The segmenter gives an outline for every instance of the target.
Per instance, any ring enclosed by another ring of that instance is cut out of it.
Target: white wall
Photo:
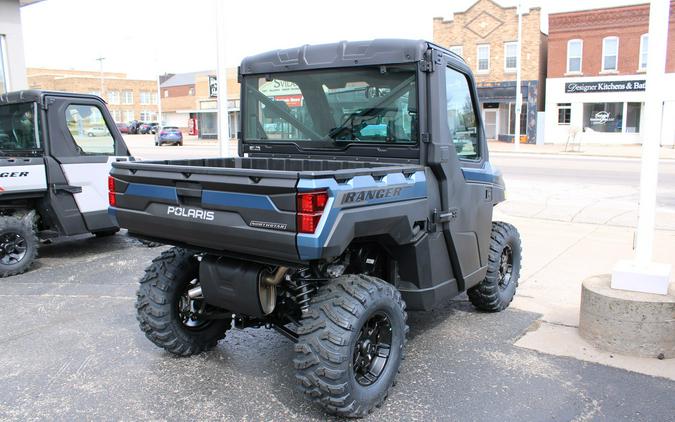
[[[186,128],[188,125],[189,113],[163,112],[162,114],[162,118],[164,122],[164,126],[176,126],[180,128]]]
[[[646,80],[646,74],[637,74],[633,75],[625,75],[596,77],[548,78],[546,84],[545,143],[565,143],[572,128],[580,130],[579,136],[582,143],[606,144],[641,144],[643,140],[641,133],[623,133],[581,132],[584,126],[583,121],[583,103],[602,102],[632,102],[645,103],[645,91],[626,92],[584,93],[565,93],[565,82],[577,82],[631,80]],[[675,145],[675,90],[670,88],[675,86],[675,74],[666,74],[664,85],[664,94],[663,122],[661,136],[661,145]],[[571,125],[558,125],[558,103],[571,103]],[[641,108],[641,124],[643,123],[644,107]]]
[[[8,70],[8,80],[9,90],[14,91],[27,88],[27,83],[22,30],[21,26],[20,7],[19,0],[0,0],[0,34],[4,35],[7,48]]]

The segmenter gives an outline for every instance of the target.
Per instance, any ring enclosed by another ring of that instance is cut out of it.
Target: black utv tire
[[[478,309],[489,312],[498,312],[507,308],[515,295],[520,273],[522,252],[520,236],[517,230],[513,225],[502,222],[493,222],[492,227],[490,247],[488,259],[488,269],[486,277],[482,282],[466,291],[470,301]]]
[[[108,230],[93,232],[94,235],[99,238],[104,237],[112,236],[119,232],[119,229],[111,229],[109,230]]]
[[[37,256],[39,241],[36,234],[35,227],[35,213],[32,211],[22,216],[4,216],[0,217],[0,277],[2,278],[20,274],[28,270]]]
[[[231,319],[191,320],[185,321],[180,309],[189,288],[193,287],[199,271],[199,264],[193,253],[181,248],[175,247],[161,253],[146,270],[144,277],[140,281],[140,286],[137,293],[137,317],[141,329],[151,342],[173,354],[181,356],[190,356],[213,348],[231,326]],[[198,323],[190,326],[191,321]]]
[[[363,417],[382,404],[394,383],[403,356],[408,330],[405,305],[398,290],[393,286],[377,278],[363,275],[344,275],[321,287],[311,300],[309,309],[303,317],[295,350],[294,365],[296,369],[296,376],[301,389],[307,398],[319,404],[330,413],[346,417]]]

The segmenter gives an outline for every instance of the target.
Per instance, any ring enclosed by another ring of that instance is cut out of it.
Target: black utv
[[[297,381],[307,397],[336,415],[362,417],[384,402],[398,372],[406,342],[408,310],[433,310],[465,290],[473,304],[484,311],[501,311],[509,305],[517,289],[522,249],[517,229],[506,223],[492,221],[493,207],[504,199],[504,184],[500,173],[490,163],[474,80],[467,63],[450,51],[426,41],[376,40],[300,47],[269,52],[244,59],[238,71],[241,84],[241,132],[238,157],[228,158],[114,163],[110,183],[110,212],[131,235],[176,246],[155,259],[141,280],[136,304],[141,328],[153,343],[177,355],[189,356],[214,347],[231,327],[272,327],[295,342]]]

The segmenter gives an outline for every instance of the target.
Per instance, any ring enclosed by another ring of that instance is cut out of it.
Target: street
[[[637,160],[525,156],[500,153],[491,158],[503,170],[508,189],[508,201],[497,208],[495,217],[515,223],[522,235],[525,260],[519,290],[511,308],[496,314],[477,312],[462,294],[438,311],[409,313],[410,333],[407,354],[395,387],[384,405],[365,420],[600,420],[675,421],[675,362],[652,359],[625,363],[620,356],[604,356],[603,365],[581,355],[557,356],[545,348],[561,343],[575,343],[580,280],[591,274],[609,271],[614,261],[631,254],[630,243],[638,189]],[[326,420],[326,414],[305,400],[295,388],[292,342],[270,329],[232,329],[214,350],[191,358],[177,358],[152,345],[139,330],[134,307],[136,284],[151,260],[167,247],[148,248],[122,233],[110,238],[81,237],[60,239],[40,247],[40,258],[28,273],[2,280],[0,352],[0,420]],[[662,162],[657,241],[657,258],[675,264],[672,248],[675,237],[675,162]],[[217,156],[217,145],[156,148],[145,144],[144,137],[131,137],[131,152],[145,158]],[[587,256],[582,266],[579,256]]]

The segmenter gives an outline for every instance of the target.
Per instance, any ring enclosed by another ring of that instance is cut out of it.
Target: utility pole
[[[521,84],[521,50],[522,28],[522,5],[519,0],[517,7],[518,23],[517,34],[516,77],[516,86],[515,109],[514,147],[515,152],[519,150],[520,140],[520,129],[522,101]]]
[[[104,84],[103,65],[103,61],[107,58],[103,57],[100,57],[95,59],[99,62],[100,72],[100,96],[105,99],[104,90]]]
[[[229,119],[228,108],[227,85],[227,72],[225,55],[226,43],[226,5],[224,0],[215,0],[216,4],[216,16],[217,20],[216,24],[217,38],[217,86],[218,92],[217,96],[218,118],[218,133],[220,156],[224,157],[228,155],[229,134]]]
[[[161,74],[158,74],[157,79],[157,85],[156,89],[157,93],[157,102],[158,116],[157,114],[158,129],[161,129],[163,125],[162,120],[162,107],[161,103],[162,99],[161,92]]]
[[[644,132],[642,149],[638,219],[635,247],[635,259],[631,261],[620,261],[615,267],[612,274],[611,288],[651,293],[667,294],[671,269],[671,265],[654,263],[653,258],[656,201],[660,139],[662,124],[662,92],[665,88],[664,77],[666,58],[670,0],[651,0],[649,19],[648,57],[646,77],[645,109],[643,126]]]

